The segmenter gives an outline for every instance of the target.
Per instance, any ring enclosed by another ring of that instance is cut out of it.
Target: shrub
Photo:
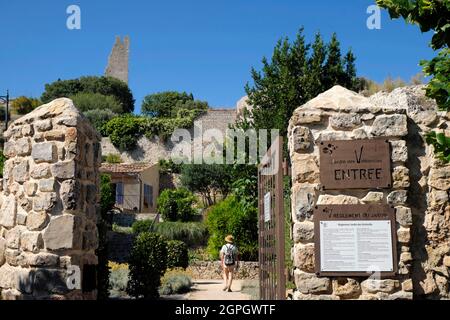
[[[28,113],[32,111],[36,108],[41,104],[40,100],[23,96],[22,96],[13,100],[11,105],[12,109],[16,111],[18,115],[23,115]]]
[[[134,101],[133,96],[127,84],[120,80],[110,77],[82,77],[78,79],[66,80],[59,80],[45,86],[45,90],[40,99],[45,103],[49,102],[57,98],[74,96],[80,93],[97,93],[106,96],[113,96],[121,104],[123,113],[131,113],[134,109]]]
[[[166,272],[166,273],[162,279],[161,284],[159,291],[161,295],[182,294],[190,291],[192,284],[191,278],[185,271],[178,269],[174,269]]]
[[[167,244],[159,234],[145,232],[137,236],[133,245],[129,260],[129,268],[130,270],[127,291],[131,296],[138,298],[142,297],[145,299],[157,299],[159,296],[158,289],[161,284],[161,278],[166,270],[167,264]]]
[[[110,225],[107,218],[108,212],[114,207],[115,199],[111,184],[111,180],[110,176],[106,174],[102,174],[100,178],[101,182],[100,187],[100,193],[101,197],[100,202],[101,213],[97,223],[99,243],[96,253],[98,257],[97,275],[98,291],[98,300],[106,300],[109,296],[109,289],[110,285],[109,281],[110,271],[108,267],[108,257],[107,234],[110,229]]]
[[[216,260],[219,256],[219,252],[224,243],[225,235],[232,234],[239,249],[240,255],[242,260],[255,261],[258,259],[258,241],[257,208],[250,208],[244,209],[241,204],[234,195],[228,197],[224,200],[213,207],[208,214],[206,222],[210,236],[208,243],[208,253]]]
[[[141,221],[136,221],[132,226],[134,234],[139,234],[143,232],[154,232],[159,234],[168,240],[176,240],[184,242],[187,246],[192,247],[200,246],[206,243],[208,232],[205,224],[197,222],[189,222],[185,223],[181,222],[169,222],[155,223],[151,228],[153,221],[151,220],[145,220]]]
[[[110,269],[110,276],[109,281],[110,283],[110,287],[112,291],[122,291],[122,292],[126,291],[127,286],[128,282],[129,271],[128,264],[120,264],[112,262],[109,262],[108,266]]]
[[[118,154],[108,154],[105,158],[105,162],[109,163],[110,164],[118,164],[122,163],[122,160],[120,155]]]
[[[121,103],[113,96],[109,95],[105,95],[98,93],[80,92],[70,97],[73,101],[75,105],[80,111],[85,112],[92,110],[109,110],[115,114],[119,114],[123,113],[123,109]]]
[[[153,230],[151,227],[153,223],[153,220],[137,220],[139,221],[135,221],[132,226],[133,233],[138,234],[146,232],[153,232]]]
[[[123,115],[125,116],[116,117],[107,122],[104,126],[103,131],[104,134],[110,137],[112,143],[117,147],[123,150],[132,150],[136,145],[141,133],[141,122],[142,122],[140,118],[132,115]]]
[[[115,203],[115,197],[111,183],[111,179],[110,175],[106,174],[101,174],[100,179],[101,184],[100,185],[101,202],[100,204],[102,213],[106,213],[105,214],[113,208]]]
[[[165,221],[191,221],[196,213],[196,210],[192,207],[196,202],[196,198],[191,192],[183,188],[179,188],[181,189],[171,190],[167,189],[162,192],[157,201],[158,207],[158,211],[161,215]]]
[[[167,260],[167,268],[180,268],[187,269],[189,262],[188,247],[184,242],[175,240],[167,241],[167,249],[168,253]]]
[[[95,109],[96,110],[91,110],[84,112],[84,115],[88,118],[92,125],[102,136],[106,136],[104,126],[112,119],[118,116],[116,114],[109,110],[105,110]]]

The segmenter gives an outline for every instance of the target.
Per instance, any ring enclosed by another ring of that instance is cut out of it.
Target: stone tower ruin
[[[129,36],[125,36],[123,41],[123,43],[119,35],[118,37],[117,35],[116,40],[108,60],[108,65],[105,72],[105,75],[121,80],[128,84],[128,71],[129,51],[129,47],[130,41]]]

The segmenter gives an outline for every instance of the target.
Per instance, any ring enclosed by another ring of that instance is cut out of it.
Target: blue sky
[[[9,87],[12,95],[41,96],[45,84],[58,79],[68,79],[86,75],[102,75],[116,35],[131,35],[130,85],[136,100],[136,111],[140,110],[141,101],[146,94],[167,90],[191,91],[196,98],[208,101],[213,107],[233,107],[238,99],[245,94],[244,85],[251,80],[250,71],[252,66],[259,68],[262,56],[270,56],[276,41],[283,36],[294,37],[299,27],[304,26],[308,40],[312,40],[315,32],[320,31],[327,40],[333,32],[337,32],[343,51],[351,47],[356,53],[358,74],[379,81],[390,75],[408,80],[422,69],[418,65],[419,60],[432,58],[433,52],[428,45],[431,34],[421,34],[417,27],[407,25],[403,20],[391,21],[387,13],[382,11],[382,30],[369,30],[366,26],[367,15],[366,10],[375,0],[318,0],[314,1],[294,0],[132,0],[125,1],[88,0],[27,0],[0,0],[0,95]],[[82,30],[68,30],[66,26],[66,8],[73,3],[81,7]]]

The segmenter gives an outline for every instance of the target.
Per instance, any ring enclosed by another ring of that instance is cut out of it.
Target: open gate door
[[[259,220],[259,250],[260,300],[286,300],[285,252],[285,238],[284,233],[285,223],[283,203],[283,169],[282,164],[283,144],[283,140],[280,135],[274,142],[263,158],[258,169],[258,198]]]

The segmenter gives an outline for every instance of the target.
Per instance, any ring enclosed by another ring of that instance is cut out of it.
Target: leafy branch
[[[436,156],[445,163],[450,163],[450,137],[446,137],[444,133],[436,133],[434,130],[426,135],[426,141],[429,145],[433,145],[434,147],[434,151]]]

